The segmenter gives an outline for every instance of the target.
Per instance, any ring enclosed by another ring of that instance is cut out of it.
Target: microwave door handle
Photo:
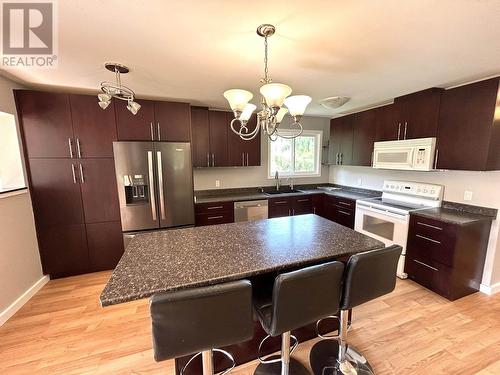
[[[156,204],[155,191],[154,184],[153,163],[153,154],[152,150],[147,152],[148,159],[148,163],[149,183],[149,190],[150,196],[151,210],[153,221],[157,221]]]
[[[164,198],[163,179],[162,158],[162,156],[161,151],[157,151],[157,166],[158,180],[159,190],[160,208],[161,220],[165,220],[166,217],[165,212],[165,202]]]

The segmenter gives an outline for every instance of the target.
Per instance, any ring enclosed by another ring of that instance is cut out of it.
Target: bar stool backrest
[[[341,283],[344,266],[341,262],[335,261],[298,270],[278,275],[275,280],[273,289],[271,326],[269,332],[272,337],[316,321],[325,316],[332,315],[338,312],[341,288]]]
[[[253,335],[252,302],[252,293],[251,284],[248,279],[224,284],[172,292],[155,294],[151,299],[150,306],[154,353],[155,360],[160,361],[237,343],[250,339]]]
[[[345,271],[341,305],[341,310],[347,310],[393,291],[396,283],[396,271],[402,248],[397,245],[393,245],[383,249],[369,251],[352,255],[347,264]]]

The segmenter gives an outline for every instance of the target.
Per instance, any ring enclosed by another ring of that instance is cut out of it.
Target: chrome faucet
[[[276,189],[276,191],[279,191],[280,187],[280,183],[279,174],[277,170],[275,173]]]
[[[292,177],[288,177],[287,181],[289,184],[291,190],[294,190],[294,184],[293,179]]]

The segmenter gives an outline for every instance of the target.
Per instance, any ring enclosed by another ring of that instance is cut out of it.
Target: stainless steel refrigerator
[[[114,158],[122,224],[122,231],[127,232],[163,228],[194,225],[193,179],[192,170],[191,151],[189,143],[166,142],[126,142],[120,141],[113,143]]]

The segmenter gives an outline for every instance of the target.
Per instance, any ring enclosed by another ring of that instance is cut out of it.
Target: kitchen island
[[[130,243],[100,297],[102,306],[106,306],[149,297],[155,293],[216,284],[239,279],[250,279],[255,287],[273,279],[277,273],[334,260],[345,260],[352,254],[384,247],[383,243],[316,215],[300,215],[266,220],[151,232],[137,235]],[[258,343],[265,333],[256,322],[254,337],[251,341],[229,348],[239,364],[256,358]],[[313,326],[309,326],[295,332],[301,342],[311,338],[315,335]],[[185,363],[185,358],[180,358],[175,361],[177,370]],[[270,345],[269,353],[277,349],[278,341],[275,346]],[[216,361],[216,367],[225,365]]]

